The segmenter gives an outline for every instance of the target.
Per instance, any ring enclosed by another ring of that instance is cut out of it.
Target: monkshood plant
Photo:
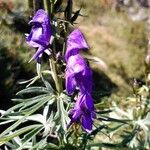
[[[9,149],[20,150],[25,149],[64,150],[76,149],[83,150],[108,148],[106,149],[121,149],[125,148],[134,149],[148,149],[150,146],[150,138],[149,134],[150,116],[149,112],[150,108],[149,76],[150,70],[148,71],[150,60],[147,57],[146,70],[146,82],[141,86],[137,86],[136,79],[133,85],[133,97],[127,98],[126,103],[128,103],[124,109],[119,108],[116,104],[114,100],[110,101],[102,100],[94,105],[93,97],[94,93],[92,89],[93,85],[92,72],[87,58],[85,58],[81,55],[81,51],[88,51],[89,47],[83,34],[79,29],[74,26],[78,16],[83,16],[80,14],[81,8],[75,12],[73,10],[73,0],[68,0],[66,3],[61,0],[43,0],[44,5],[43,9],[37,9],[29,23],[31,30],[29,34],[26,34],[26,40],[31,49],[35,49],[35,52],[29,62],[36,62],[37,75],[27,81],[22,82],[22,84],[27,84],[26,88],[17,93],[17,98],[12,100],[18,104],[5,111],[0,109],[1,116],[0,119],[0,126],[3,130],[0,135],[0,144],[5,150]],[[44,63],[48,64],[46,69],[42,67]],[[39,86],[36,85],[37,81],[42,81]],[[97,60],[92,59],[95,63]],[[43,57],[45,58],[43,62]]]

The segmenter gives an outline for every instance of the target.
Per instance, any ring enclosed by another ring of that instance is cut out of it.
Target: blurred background
[[[95,92],[102,96],[99,97],[111,96],[109,97],[111,98],[123,97],[131,94],[132,90],[132,85],[134,78],[138,79],[139,84],[142,84],[144,76],[144,63],[145,57],[150,50],[148,45],[150,29],[150,0],[95,0],[94,2],[89,0],[74,0],[74,11],[75,11],[81,8],[81,15],[76,22],[75,26],[80,28],[85,35],[90,46],[89,54],[104,61],[107,67],[103,67],[98,63],[91,62],[91,66],[94,70],[94,77],[95,83],[94,88]],[[34,52],[34,49],[29,48],[25,41],[25,33],[30,33],[30,27],[28,23],[32,16],[31,5],[30,0],[19,1],[17,0],[0,0],[0,109],[6,109],[10,107],[11,103],[10,99],[15,97],[15,93],[24,87],[26,85],[19,85],[19,80],[20,81],[32,78],[36,73],[35,62],[28,63]],[[38,7],[42,7],[40,4]]]

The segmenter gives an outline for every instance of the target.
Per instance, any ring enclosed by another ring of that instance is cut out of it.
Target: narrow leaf
[[[42,125],[41,127],[38,127],[34,129],[25,135],[24,136],[23,140],[22,141],[22,145],[16,150],[22,150],[28,141],[29,141],[43,129]]]
[[[70,21],[71,21],[72,24],[74,22],[74,20],[75,22],[78,17],[80,13],[81,9],[80,7],[80,9],[76,11]]]
[[[20,135],[30,130],[35,129],[33,128],[40,126],[38,125],[31,125],[26,127],[25,127],[18,130],[11,134],[0,138],[0,145],[1,145],[14,138],[15,137]]]
[[[30,87],[25,89],[24,89],[18,92],[16,95],[20,95],[30,93],[48,93],[50,92],[46,89],[48,88],[42,87]]]
[[[50,99],[45,98],[47,99],[45,99],[42,101],[41,101],[33,107],[33,109],[28,112],[26,112],[26,115],[20,119],[8,128],[0,134],[0,138],[1,137],[7,134],[11,131],[13,130],[23,122],[27,119],[26,118],[36,111],[48,101]]]
[[[70,21],[72,16],[72,10],[73,4],[72,0],[68,0],[66,9],[65,10],[65,17],[67,21]]]

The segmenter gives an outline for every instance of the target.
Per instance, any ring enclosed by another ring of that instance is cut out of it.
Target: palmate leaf
[[[28,116],[29,116],[39,109],[41,107],[47,102],[53,98],[50,96],[49,97],[45,97],[32,107],[32,109],[28,109],[28,112],[27,109],[22,112],[22,113],[26,114],[23,116],[17,121],[4,131],[0,134],[0,138],[6,135],[10,132],[12,131],[23,122],[28,121],[26,120]]]
[[[39,105],[37,104],[40,104],[40,100],[36,105],[34,105],[31,107],[24,109],[23,109],[19,111],[23,114],[29,114],[27,113],[31,111],[32,113],[32,110],[37,109],[35,108]],[[51,104],[54,102],[55,96],[49,96],[45,97],[41,100],[45,100],[46,98],[46,102],[50,101],[49,104],[51,101]],[[43,103],[42,107],[44,105]],[[40,108],[40,107],[39,106],[39,108]]]
[[[32,125],[25,127],[22,128],[14,132],[9,135],[8,135],[1,137],[0,138],[0,145],[2,145],[8,141],[9,141],[15,137],[16,137],[24,133],[37,127],[38,127],[42,126],[38,124],[36,125]]]
[[[14,111],[18,111],[18,109],[20,113],[22,109],[23,110],[28,107],[34,105],[40,101],[43,101],[45,99],[50,99],[51,98],[51,94],[44,94],[42,95],[31,98],[25,99],[12,99],[15,101],[22,101],[22,103],[16,105],[6,111],[3,115],[4,116],[8,115],[12,115]]]
[[[28,103],[24,103],[26,104],[21,108],[18,110],[21,112],[23,112],[31,110],[37,102],[41,101],[46,98],[49,99],[52,97],[49,95],[45,95],[41,97],[41,98],[34,101],[28,101]]]
[[[64,103],[61,97],[57,99],[57,112],[55,116],[54,121],[55,119],[57,123],[58,121],[59,125],[61,120],[61,126],[65,132],[67,129],[67,124],[69,123],[70,119],[68,116],[68,114],[64,107]]]

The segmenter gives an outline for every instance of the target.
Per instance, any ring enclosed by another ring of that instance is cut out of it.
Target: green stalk
[[[49,59],[49,62],[50,66],[52,73],[51,71],[53,79],[55,83],[56,89],[59,94],[63,91],[62,85],[62,81],[61,77],[58,76],[59,72],[58,73],[58,68],[55,60],[53,59]]]
[[[60,76],[59,78],[59,72],[60,72],[57,64],[56,63],[56,51],[55,42],[55,38],[52,45],[53,46],[52,57],[53,58],[49,59],[49,63],[51,71],[52,76],[55,83],[56,89],[59,94],[63,91],[62,84],[62,80]],[[54,4],[53,1],[48,0],[44,0],[44,6],[45,10],[48,14],[50,17],[52,21],[53,19],[53,8]]]
[[[44,5],[45,11],[49,14],[50,18],[52,13],[51,9],[51,5],[50,0],[44,0]],[[52,18],[51,17],[51,19],[52,19]]]

